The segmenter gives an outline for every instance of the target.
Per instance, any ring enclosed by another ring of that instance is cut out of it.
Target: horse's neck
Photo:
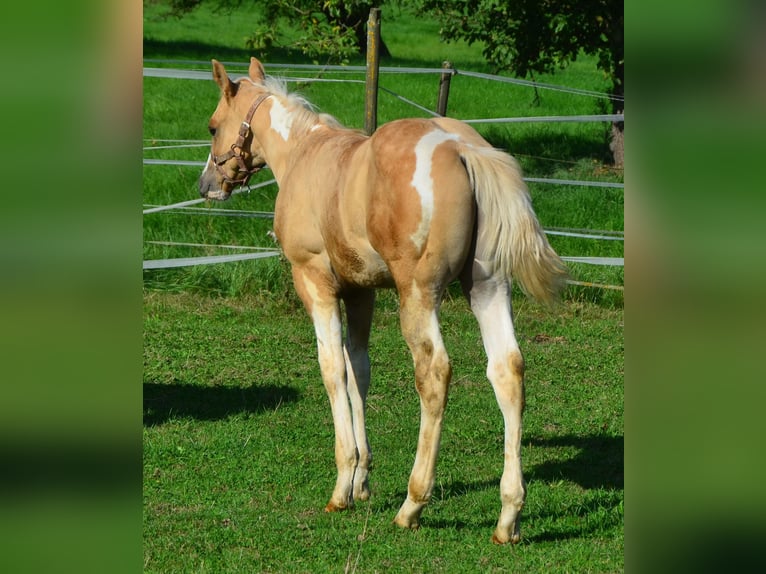
[[[314,123],[306,123],[304,118],[298,121],[301,117],[301,111],[295,109],[282,99],[277,99],[272,106],[269,116],[271,121],[262,131],[259,138],[263,145],[265,158],[276,180],[280,183],[289,167],[290,159],[304,143],[305,138],[311,134],[312,128],[321,124],[318,117]]]
[[[266,162],[278,184],[281,184],[285,171],[289,154],[289,150],[282,148],[286,148],[286,143],[279,141],[270,141],[264,144],[264,153]],[[270,133],[266,139],[271,140],[276,139]]]
[[[286,141],[277,133],[268,126],[259,138],[262,143],[266,162],[278,184],[280,184],[286,171],[289,158],[291,154],[291,150],[295,143],[290,138]]]

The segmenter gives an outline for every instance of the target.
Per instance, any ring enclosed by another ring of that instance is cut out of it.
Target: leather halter
[[[261,167],[248,168],[245,163],[242,153],[245,140],[249,135],[251,130],[250,123],[257,109],[271,94],[262,94],[253,103],[240,127],[238,137],[234,144],[230,145],[230,150],[221,156],[212,155],[213,162],[217,170],[221,175],[224,181],[234,185],[238,184],[244,186],[252,175],[261,169]],[[232,158],[236,158],[238,165],[238,170],[235,178],[228,176],[222,166]]]

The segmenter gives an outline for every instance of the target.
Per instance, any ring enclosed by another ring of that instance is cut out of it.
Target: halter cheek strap
[[[262,168],[258,167],[248,168],[245,163],[242,153],[245,141],[251,130],[250,123],[257,109],[271,94],[262,94],[252,104],[240,127],[238,137],[234,144],[230,145],[230,150],[226,153],[220,156],[213,155],[213,161],[223,180],[233,185],[245,185],[251,176]],[[236,158],[238,165],[238,169],[236,177],[232,178],[228,176],[222,166],[232,158]]]

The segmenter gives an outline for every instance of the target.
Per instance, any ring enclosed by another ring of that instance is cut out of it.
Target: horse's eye
[[[211,136],[215,137],[216,133],[216,128],[212,125],[208,127]]]

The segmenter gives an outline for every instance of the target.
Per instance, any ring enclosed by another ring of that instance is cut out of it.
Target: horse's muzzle
[[[217,182],[216,171],[217,170],[211,169],[209,163],[207,167],[200,176],[198,184],[200,196],[204,198],[219,199],[224,199],[228,197],[229,193],[222,190],[222,183]],[[221,197],[224,193],[227,197]]]

